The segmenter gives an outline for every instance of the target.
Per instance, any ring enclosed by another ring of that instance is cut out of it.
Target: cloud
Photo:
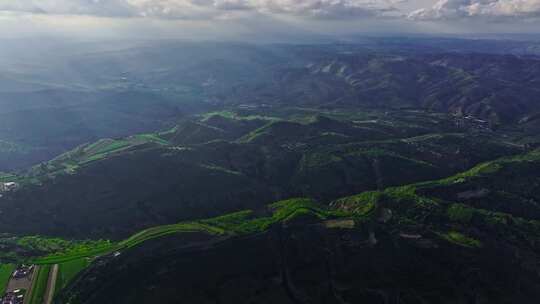
[[[337,0],[261,0],[255,2],[257,9],[263,12],[267,12],[277,14],[286,14],[325,18],[336,18],[378,16],[387,16],[396,11],[387,1]]]
[[[69,15],[79,15],[114,16],[132,16],[137,13],[127,0],[15,0],[0,0],[0,11],[7,12],[21,13],[44,14]]]
[[[108,17],[146,17],[180,19],[210,19],[237,14],[249,13],[302,16],[302,17],[317,18],[345,19],[367,17],[389,17],[401,15],[392,5],[393,0],[16,0],[0,0],[0,12],[58,15],[84,15]]]
[[[429,8],[425,8],[414,11],[408,15],[409,18],[415,20],[447,20],[469,18],[479,19],[480,18],[493,20],[514,19],[523,18],[527,19],[540,17],[540,0],[439,0],[436,4]]]

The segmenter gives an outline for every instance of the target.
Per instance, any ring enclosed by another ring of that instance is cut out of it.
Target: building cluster
[[[465,128],[470,130],[483,131],[491,131],[491,127],[492,127],[489,121],[479,119],[469,115],[470,116],[463,116],[455,115],[454,118],[455,125],[460,128]]]
[[[7,192],[16,190],[18,188],[18,184],[15,182],[2,182],[4,183],[0,183],[0,192]]]
[[[16,279],[19,279],[27,277],[32,273],[34,267],[32,264],[31,266],[25,265],[21,265],[13,272],[12,277]]]
[[[25,297],[25,289],[14,289],[16,290],[7,291],[0,299],[0,304],[23,304]],[[21,265],[15,269],[11,276],[11,280],[12,279],[18,280],[27,278],[29,280],[32,273],[34,269],[33,265],[30,266],[26,265]]]
[[[0,300],[0,304],[23,304],[24,300],[24,293],[23,291],[18,289],[11,292],[7,292]]]

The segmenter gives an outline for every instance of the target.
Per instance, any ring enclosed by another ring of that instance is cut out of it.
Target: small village
[[[18,289],[11,292],[6,293],[2,299],[2,304],[23,304],[24,302],[24,291]]]
[[[0,182],[0,198],[2,198],[5,193],[12,192],[18,189],[19,188],[19,184],[15,182]]]
[[[4,183],[0,183],[0,193],[5,192],[16,191],[19,186],[19,184],[15,182],[2,182]]]
[[[25,300],[27,295],[31,291],[32,283],[35,271],[35,265],[19,265],[13,272],[7,285],[5,294],[0,299],[0,304],[23,304],[27,302]]]

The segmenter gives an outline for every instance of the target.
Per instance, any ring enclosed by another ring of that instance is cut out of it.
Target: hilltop
[[[313,115],[309,109],[298,109],[265,116],[228,113],[218,113],[192,118],[165,132],[138,135],[120,139],[107,139],[83,145],[48,162],[40,164],[20,176],[3,179],[18,182],[23,186],[17,191],[6,193],[0,200],[4,219],[0,224],[2,230],[10,233],[63,235],[73,237],[123,237],[139,229],[186,220],[214,216],[227,212],[261,206],[276,200],[298,196],[327,200],[359,192],[444,177],[471,167],[480,162],[525,151],[523,146],[511,143],[487,131],[473,131],[459,127],[450,116],[420,112],[358,112],[353,115],[337,111]]]
[[[0,243],[12,253],[1,257],[2,261],[34,263],[40,265],[60,265],[58,303],[100,303],[107,300],[117,303],[129,303],[135,299],[198,303],[214,299],[245,301],[257,301],[264,298],[273,301],[294,302],[299,299],[318,302],[327,299],[359,300],[406,299],[429,302],[450,299],[457,303],[466,303],[471,299],[501,303],[519,298],[522,303],[529,303],[538,296],[540,281],[538,265],[540,233],[538,186],[540,181],[536,173],[540,167],[540,149],[530,152],[482,163],[468,170],[446,178],[367,192],[323,202],[307,198],[295,198],[206,219],[200,219],[153,227],[138,232],[122,240],[94,240],[78,241],[59,238],[3,236]],[[151,286],[160,286],[158,294]],[[504,204],[495,204],[505,197]],[[352,275],[359,272],[367,276]],[[433,293],[433,289],[445,291]]]
[[[454,114],[465,118],[482,120],[493,128],[513,126],[540,113],[540,104],[537,98],[540,78],[540,62],[537,43],[489,40],[476,41],[445,39],[370,39],[357,44],[317,45],[254,45],[234,43],[194,43],[173,41],[166,43],[136,43],[126,46],[111,44],[106,50],[73,50],[74,45],[58,54],[48,53],[45,61],[42,55],[17,62],[2,63],[8,79],[0,89],[0,141],[0,161],[0,171],[21,169],[40,163],[85,143],[103,138],[119,138],[137,133],[154,132],[172,127],[187,116],[226,108],[232,105],[245,107],[276,106],[288,108],[295,106],[324,110],[346,108],[352,111],[371,109],[394,110],[406,108]]]
[[[540,166],[540,150],[528,154],[481,164],[470,170],[445,179],[361,194],[334,200],[329,210],[307,199],[294,199],[269,205],[265,215],[248,210],[197,223],[209,228],[188,228],[191,232],[169,234],[141,243],[117,256],[104,257],[95,262],[58,296],[58,302],[99,303],[106,299],[119,303],[128,303],[134,299],[172,301],[180,299],[187,303],[199,303],[213,299],[242,303],[263,300],[293,303],[299,300],[312,302],[368,300],[374,302],[387,300],[432,302],[451,299],[454,303],[468,303],[471,299],[500,303],[517,299],[524,303],[534,303],[540,284],[539,270],[537,265],[540,234],[540,223],[535,215],[528,216],[518,212],[493,210],[477,206],[461,194],[463,189],[476,189],[480,184],[494,193],[504,180],[505,172],[518,173],[537,187],[540,183],[537,176],[523,168]],[[505,194],[519,193],[521,180],[506,184]],[[535,196],[507,202],[509,206],[518,206],[522,203],[537,201]],[[436,189],[452,196],[452,200],[442,199],[429,193]],[[150,286],[159,286],[158,293]],[[126,292],[117,293],[118,288]]]
[[[28,303],[88,304],[101,303],[263,303],[320,304],[370,303],[535,304],[540,296],[540,104],[540,43],[527,41],[437,39],[431,38],[351,38],[354,43],[286,45],[166,41],[112,42],[106,45],[73,44],[31,56],[32,51],[11,54],[7,45],[0,52],[20,59],[0,61],[0,225],[0,290],[7,298],[25,297]]]

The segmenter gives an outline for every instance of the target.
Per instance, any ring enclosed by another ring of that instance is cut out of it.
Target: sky
[[[15,38],[36,35],[62,35],[106,37],[170,37],[212,39],[231,39],[298,36],[303,35],[343,35],[357,33],[427,33],[431,34],[472,33],[540,33],[540,0],[0,0],[0,37]]]

